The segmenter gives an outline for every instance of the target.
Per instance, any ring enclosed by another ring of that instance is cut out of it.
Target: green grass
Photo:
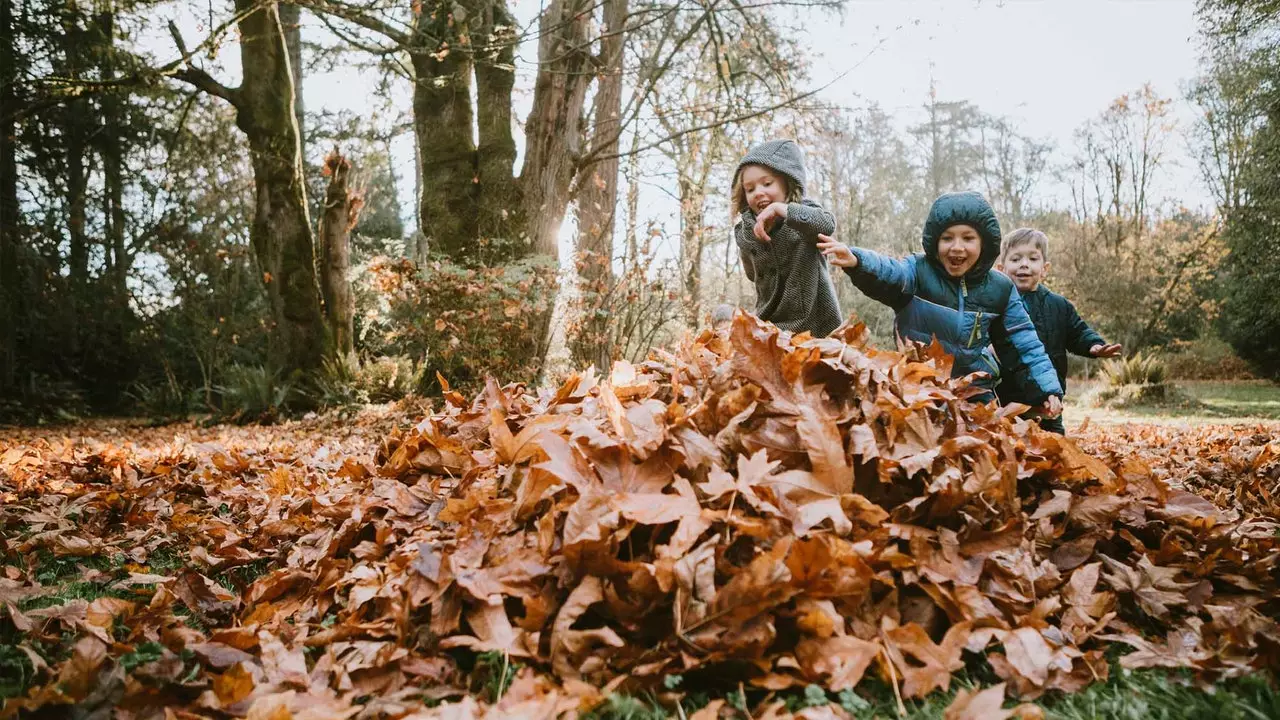
[[[1280,694],[1271,680],[1263,676],[1224,681],[1207,693],[1192,685],[1190,673],[1153,670],[1127,671],[1113,664],[1110,679],[1074,694],[1052,692],[1035,703],[1044,709],[1047,720],[1257,720],[1280,718]],[[801,691],[782,692],[771,699],[783,701],[791,712],[833,701],[858,720],[899,718],[893,688],[876,678],[866,678],[855,692],[827,693],[814,684]],[[956,676],[949,691],[934,693],[922,699],[903,700],[909,720],[940,720],[959,690],[988,687],[999,682],[984,661],[978,660]],[[588,720],[654,720],[678,716],[662,706],[652,695],[638,696],[614,695],[584,717]],[[681,703],[686,717],[708,702],[707,695],[692,692]],[[747,701],[754,706],[769,697],[767,692],[747,689]],[[723,696],[734,707],[744,707],[737,690]],[[1006,708],[1017,703],[1006,699]]]
[[[1084,407],[1078,403],[1085,393],[1095,385],[1095,381],[1072,380],[1069,387],[1069,396],[1065,413],[1068,428],[1075,428],[1087,418],[1092,422],[1107,424],[1134,422],[1158,424],[1224,424],[1280,421],[1280,385],[1264,381],[1174,381],[1175,388],[1195,402],[1187,407],[1170,406],[1136,407],[1117,409]]]

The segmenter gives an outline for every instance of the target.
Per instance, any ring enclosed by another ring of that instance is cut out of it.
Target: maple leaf
[[[1105,555],[1100,555],[1101,560],[1110,571],[1103,576],[1110,586],[1120,593],[1132,593],[1139,605],[1147,614],[1160,618],[1167,616],[1169,606],[1185,605],[1188,601],[1186,590],[1194,586],[1191,582],[1178,582],[1174,579],[1181,571],[1176,568],[1154,566],[1145,556],[1139,558],[1136,568],[1124,564]]]
[[[809,639],[803,640],[796,646],[796,658],[812,680],[823,681],[824,687],[834,692],[856,687],[870,665],[882,650],[880,643],[862,640],[851,636],[844,636],[819,640]]]
[[[967,642],[971,627],[968,622],[954,624],[947,632],[941,644],[935,644],[923,628],[917,624],[910,623],[882,631],[882,638],[889,657],[903,683],[903,695],[909,697],[922,697],[936,689],[945,690],[949,688],[952,673],[964,667],[959,657]]]
[[[943,720],[1006,720],[1014,715],[1014,711],[1002,709],[1005,692],[1005,684],[1001,683],[980,691],[972,691],[963,688],[959,690],[951,703],[943,712]]]

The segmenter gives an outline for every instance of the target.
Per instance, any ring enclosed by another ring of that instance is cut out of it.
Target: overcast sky
[[[874,102],[895,116],[902,127],[917,122],[932,79],[942,100],[971,100],[985,112],[1012,117],[1022,132],[1055,143],[1055,162],[1070,156],[1073,130],[1105,109],[1112,99],[1149,81],[1161,95],[1181,98],[1183,85],[1196,74],[1200,46],[1192,0],[851,0],[842,14],[814,13],[809,40],[814,87],[839,79],[819,96],[829,104],[855,108]],[[368,116],[381,102],[369,95],[373,83],[352,71],[341,69],[305,78],[307,109],[346,108]],[[1169,146],[1169,163],[1156,194],[1201,207],[1208,201],[1186,152],[1185,130],[1190,126],[1190,109],[1179,101],[1180,134]],[[405,136],[394,147],[405,213],[412,213],[412,139]],[[514,10],[523,22],[535,17],[540,5],[537,0],[514,0]],[[533,48],[524,48],[521,85],[528,89]],[[1063,189],[1048,180],[1038,189],[1041,196],[1062,197]],[[392,104],[408,109],[408,87],[403,87]],[[325,32],[314,19],[306,21],[305,33]],[[226,67],[227,82],[238,82],[236,67]],[[223,60],[234,66],[235,53],[223,53]],[[527,91],[520,117],[527,113]]]
[[[1105,109],[1112,99],[1149,81],[1162,96],[1181,97],[1183,84],[1197,73],[1199,46],[1193,0],[910,0],[850,0],[842,20],[816,26],[813,36],[816,84],[823,85],[845,73],[823,96],[837,103],[854,107],[872,100],[893,114],[914,114],[927,97],[930,80],[934,80],[941,100],[971,100],[985,112],[1012,117],[1024,133],[1053,140],[1061,156],[1070,151],[1073,130]],[[1170,146],[1172,164],[1161,190],[1193,205],[1206,197],[1185,152],[1184,132]],[[1191,123],[1188,109],[1179,103],[1183,131]]]

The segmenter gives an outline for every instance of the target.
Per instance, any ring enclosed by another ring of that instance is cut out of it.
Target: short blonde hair
[[[768,166],[755,163],[748,163],[739,168],[734,177],[731,193],[731,220],[735,220],[748,206],[742,182],[742,171],[747,167],[754,165],[765,169],[783,182],[786,188],[785,201],[789,203],[800,202],[803,198],[803,189],[784,173]]]
[[[1002,262],[1010,251],[1017,247],[1032,245],[1040,252],[1043,258],[1047,261],[1049,256],[1048,249],[1048,238],[1044,232],[1031,228],[1019,228],[1005,236],[1002,243],[1000,258]]]

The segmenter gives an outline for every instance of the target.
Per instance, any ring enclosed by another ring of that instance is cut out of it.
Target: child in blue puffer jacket
[[[819,238],[819,247],[833,265],[843,267],[855,286],[869,297],[894,308],[896,333],[907,340],[929,343],[935,336],[948,354],[954,355],[953,377],[984,371],[975,384],[987,391],[974,400],[992,401],[1002,366],[1025,366],[1032,385],[1027,399],[1042,406],[1048,416],[1060,415],[1062,390],[1052,364],[1011,279],[992,268],[1001,252],[1001,231],[993,209],[978,192],[945,193],[933,203],[922,234],[923,252],[898,260],[861,248],[850,248],[824,235]]]

